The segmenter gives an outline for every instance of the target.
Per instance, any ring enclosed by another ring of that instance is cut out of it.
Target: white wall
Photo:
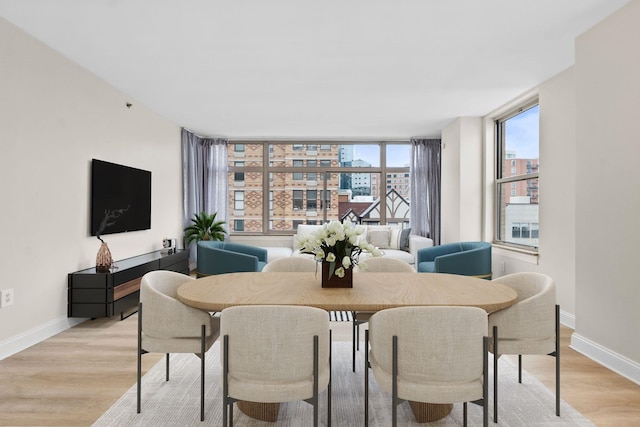
[[[607,19],[578,38],[576,44],[577,131],[576,164],[576,331],[572,344],[584,352],[600,358],[607,358],[609,363],[626,362],[636,382],[640,383],[640,278],[638,272],[638,263],[640,255],[640,57],[640,0],[631,2]]]
[[[0,359],[28,344],[56,333],[74,323],[67,319],[67,273],[94,266],[100,241],[89,236],[90,159],[96,158],[152,171],[152,209],[151,230],[104,236],[116,260],[160,249],[162,237],[177,237],[181,235],[182,202],[180,128],[154,113],[0,18],[0,145],[0,197],[2,201],[0,228],[3,243],[0,247],[0,289],[14,288],[15,305],[0,309]],[[133,102],[132,108],[125,107],[127,102]]]
[[[457,119],[445,127],[442,132],[441,181],[441,243],[447,243],[461,241],[474,241],[483,240],[482,225],[482,205],[483,201],[482,180],[483,157],[482,118],[464,117]]]
[[[539,181],[541,207],[539,217],[540,229],[539,268],[554,278],[557,288],[557,301],[565,315],[575,314],[575,191],[576,150],[575,129],[575,90],[574,71],[573,66],[544,82],[539,89],[540,113],[540,166],[541,173]],[[570,325],[575,321],[567,321]]]

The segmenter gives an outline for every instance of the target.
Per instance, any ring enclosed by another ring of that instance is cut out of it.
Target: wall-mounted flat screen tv
[[[91,218],[90,231],[92,236],[150,229],[151,225],[151,172],[131,167],[94,159],[92,159],[91,168]]]

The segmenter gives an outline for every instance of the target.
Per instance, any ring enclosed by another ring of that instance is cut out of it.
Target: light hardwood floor
[[[0,426],[89,426],[107,410],[136,380],[137,315],[133,315],[123,321],[116,319],[99,319],[85,322],[0,362]],[[572,330],[562,327],[561,397],[597,425],[603,427],[640,426],[640,387],[567,347]],[[554,359],[547,356],[524,356],[524,369],[553,390],[554,384]],[[351,341],[350,322],[332,322],[334,340]],[[149,353],[143,357],[143,368],[145,372],[163,356]],[[551,402],[549,411],[555,410]]]

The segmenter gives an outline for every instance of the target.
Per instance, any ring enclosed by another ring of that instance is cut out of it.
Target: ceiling
[[[459,116],[483,116],[573,64],[575,38],[629,1],[625,0],[268,0],[0,0],[0,15],[130,96],[132,104],[141,103],[175,123],[204,136],[225,136],[235,138],[275,138],[386,139],[439,136],[442,128]]]

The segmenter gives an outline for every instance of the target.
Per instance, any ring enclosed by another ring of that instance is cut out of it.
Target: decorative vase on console
[[[301,253],[313,254],[317,262],[322,262],[322,287],[331,288],[353,288],[353,269],[358,262],[359,256],[364,250],[374,256],[382,256],[381,252],[363,237],[364,230],[363,226],[355,226],[348,222],[331,221],[325,224],[317,231],[298,240],[297,244]]]
[[[118,218],[130,208],[128,207],[124,209],[105,210],[105,216],[96,232],[96,238],[102,242],[96,257],[96,271],[100,273],[109,273],[114,265],[112,256],[107,244],[100,236],[108,226],[114,225],[116,219]]]
[[[111,267],[113,263],[113,260],[110,251],[106,242],[102,241],[102,242],[96,257],[96,271],[99,273],[106,273],[110,272]]]

